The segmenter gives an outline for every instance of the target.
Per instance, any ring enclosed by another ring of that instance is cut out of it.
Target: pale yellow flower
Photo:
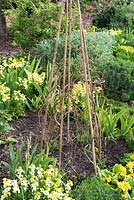
[[[36,180],[32,180],[31,187],[32,187],[32,191],[36,191],[36,190],[38,186],[38,182]]]
[[[108,30],[109,33],[114,36],[117,35],[121,34],[122,32],[123,31],[119,29],[117,30],[109,29],[111,30]]]
[[[12,183],[13,193],[20,193],[19,185],[18,184],[17,180],[12,180]]]
[[[45,73],[43,72],[40,74],[39,74],[36,72],[30,73],[32,72],[27,72],[28,76],[28,82],[30,83],[34,82],[40,85],[42,85],[44,81],[45,75]]]
[[[13,95],[14,100],[19,101],[25,102],[26,100],[26,98],[24,94],[22,94],[20,90],[16,90],[18,91],[14,91],[14,97]]]
[[[1,85],[0,86],[0,95],[2,99],[3,102],[5,102],[10,99],[10,88],[9,88],[3,84]]]
[[[21,179],[20,177],[21,186],[23,187],[24,191],[26,191],[28,187],[28,182],[26,178],[27,177],[22,177]]]

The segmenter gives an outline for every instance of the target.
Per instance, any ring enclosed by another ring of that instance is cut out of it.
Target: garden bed
[[[93,175],[93,167],[89,160],[87,156],[87,154],[91,160],[91,153],[85,153],[84,150],[84,146],[78,142],[76,141],[75,134],[76,127],[75,126],[73,121],[71,124],[71,132],[73,135],[73,146],[72,144],[70,149],[70,147],[67,143],[66,136],[67,132],[66,123],[64,126],[64,138],[63,142],[62,163],[62,167],[64,170],[70,177],[72,179],[76,178],[81,179],[85,174],[89,175]],[[9,132],[7,132],[2,135],[2,139],[13,138],[17,141],[14,145],[14,149],[15,149],[19,148],[21,144],[24,145],[23,150],[23,154],[25,153],[28,141],[31,140],[31,145],[34,146],[39,140],[41,133],[41,129],[40,118],[37,113],[33,112],[27,112],[25,116],[21,117],[17,120],[10,123],[13,130]],[[109,167],[114,165],[115,164],[120,162],[120,160],[124,155],[124,154],[129,152],[129,149],[124,140],[113,141],[111,140],[106,142],[106,141],[102,143],[102,157],[99,161],[98,163],[103,167]],[[9,149],[8,144],[3,144],[5,145],[0,145],[0,158],[2,164],[3,160],[5,162],[10,162]],[[3,177],[8,176],[8,172],[6,168],[1,164],[0,165],[0,180],[1,182]],[[59,152],[58,149],[53,146],[50,150],[50,155],[53,156],[58,159]],[[58,143],[59,142],[55,140],[57,145]]]

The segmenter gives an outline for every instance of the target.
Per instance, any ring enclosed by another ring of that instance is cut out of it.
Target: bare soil
[[[66,123],[64,126],[63,150],[62,153],[62,168],[72,179],[76,177],[77,176],[80,180],[85,174],[89,175],[93,175],[93,166],[90,160],[92,160],[91,152],[85,151],[85,146],[77,141],[75,137],[75,132],[76,128],[74,123],[72,121],[71,124],[71,132],[73,136],[73,140],[72,145],[68,145],[66,137],[67,131]],[[21,144],[24,144],[23,153],[25,152],[28,140],[31,140],[31,143],[33,147],[39,140],[41,132],[41,128],[40,119],[37,113],[31,112],[27,112],[25,116],[20,118],[16,121],[11,122],[11,126],[13,129],[12,131],[4,133],[2,136],[2,139],[7,139],[5,138],[11,137],[17,140],[17,143],[14,144],[14,149],[18,149]],[[102,152],[102,158],[100,161],[102,163],[105,158],[105,166],[112,166],[116,163],[118,163],[125,153],[129,152],[129,150],[124,140],[120,140],[115,142],[113,141],[109,141],[105,143],[103,141]],[[8,176],[8,172],[6,168],[2,165],[2,161],[10,163],[9,149],[8,144],[4,144],[6,145],[0,145],[0,179],[2,180],[3,177]],[[56,157],[58,161],[59,153],[58,148],[51,148],[50,151],[50,156]],[[56,144],[58,145],[58,140],[55,139]]]
[[[7,57],[12,56],[13,56],[17,54],[21,54],[22,53],[22,49],[14,45],[13,44],[13,39],[10,37],[3,39],[0,38],[0,56],[9,56]]]

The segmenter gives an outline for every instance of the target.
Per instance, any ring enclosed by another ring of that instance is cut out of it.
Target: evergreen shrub
[[[120,200],[121,199],[119,194],[117,192],[107,185],[97,177],[94,177],[90,179],[88,178],[86,179],[81,182],[80,186],[77,186],[77,187],[74,192],[75,199],[80,200],[118,200],[116,199]]]

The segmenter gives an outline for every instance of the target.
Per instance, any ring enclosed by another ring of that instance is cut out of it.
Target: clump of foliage
[[[130,60],[130,61],[134,62],[134,47],[130,46],[122,45],[118,45],[120,46],[116,46],[115,49],[115,54],[116,56],[126,60]]]
[[[105,86],[104,91],[106,95],[110,98],[116,99],[117,100],[126,101],[133,100],[134,98],[134,89],[133,91],[134,85],[133,79],[134,69],[134,63],[129,60],[125,60],[121,58],[114,58],[110,60],[109,59],[105,62],[103,62],[99,65],[98,65],[97,69],[100,74],[100,77],[105,80],[104,86]]]
[[[104,92],[109,98],[113,98],[117,100],[125,101],[129,101],[134,99],[133,86],[134,88],[133,81],[133,68],[134,70],[133,63],[133,46],[128,46],[128,40],[124,34],[121,30],[111,30],[107,32],[94,32],[86,34],[87,46],[88,53],[90,57],[90,65],[92,68],[92,75],[99,75],[100,78],[105,81],[104,84]],[[81,80],[82,78],[81,74],[84,72],[81,66],[81,51],[80,36],[78,32],[73,32],[71,39],[72,49],[71,58],[72,56],[71,64],[71,68],[73,76],[71,77],[75,80]],[[55,40],[44,40],[38,44],[36,48],[36,52],[37,56],[41,58],[42,64],[43,62],[45,66],[47,62],[52,62]],[[60,39],[58,50],[57,58],[58,66],[63,66],[63,52],[65,36],[63,35]],[[95,73],[97,69],[97,74]],[[119,44],[118,46],[117,41]],[[131,41],[132,43],[132,38]]]
[[[128,156],[127,158],[127,162],[124,166],[120,164],[115,164],[112,170],[113,171],[106,170],[108,169],[100,170],[99,169],[99,174],[101,178],[103,181],[111,186],[111,188],[115,189],[121,193],[122,199],[130,200],[134,199],[134,192],[133,188],[134,184],[134,178],[133,180],[134,174],[134,154],[131,154],[128,160]]]
[[[21,166],[18,167],[16,173],[16,179],[11,180],[13,179],[4,178],[3,181],[3,188],[1,198],[1,200],[8,199],[25,199],[30,200],[31,198],[36,199],[47,199],[56,200],[60,199],[65,200],[72,200],[74,199],[70,197],[70,192],[72,184],[71,180],[66,183],[63,182],[62,177],[60,174],[59,170],[51,165],[48,165],[48,169],[44,169],[42,165],[37,166],[33,164],[31,164],[28,169],[26,173]]]
[[[35,59],[31,60],[23,57],[11,57],[7,58],[1,57],[0,60],[0,92],[1,90],[0,97],[0,132],[10,130],[9,126],[7,122],[11,120],[13,118],[17,118],[20,116],[24,115],[26,109],[29,108],[32,110],[38,110],[44,101],[44,98],[46,94],[47,90],[44,86],[47,84],[48,77],[45,74],[40,67],[40,62]]]
[[[74,197],[78,200],[109,200],[119,200],[121,199],[119,194],[118,192],[107,185],[101,180],[97,177],[92,177],[94,178],[88,178],[82,181],[80,185],[76,187],[76,189],[74,191]]]
[[[68,182],[63,181],[63,176],[59,170],[55,165],[56,163],[54,158],[48,157],[48,155],[43,153],[45,152],[43,150],[40,154],[36,154],[36,146],[31,150],[29,144],[25,155],[26,159],[24,163],[22,156],[22,146],[17,150],[16,155],[11,144],[10,147],[11,164],[6,164],[10,170],[12,178],[3,178],[3,182],[1,194],[1,200],[7,199],[21,200],[25,199],[30,200],[31,198],[34,199],[42,199],[60,200],[58,199],[65,200],[73,200],[75,199],[71,198],[70,192],[71,194],[71,188],[73,184],[71,180],[66,181]]]
[[[97,27],[104,28],[102,27],[111,28],[121,28],[127,30],[130,28],[133,28],[133,20],[134,20],[133,16],[134,8],[134,4],[132,1],[128,0],[122,0],[124,1],[117,0],[116,0],[108,2],[108,0],[106,4],[104,3],[107,1],[102,1],[101,3],[97,4],[98,12],[97,16],[94,19],[94,23]]]
[[[62,4],[49,3],[45,1],[24,0],[22,1],[19,0],[15,2],[16,6],[12,8],[10,15],[11,17],[11,30],[14,36],[14,38],[17,44],[19,44],[22,48],[26,48],[33,47],[36,43],[38,41],[43,38],[54,38],[56,34],[57,30],[57,24],[59,20],[59,13],[61,5]],[[65,20],[63,20],[62,25],[62,32],[64,29]]]
[[[9,112],[12,116],[23,115],[25,110],[26,105],[29,101],[32,102],[34,98],[39,96],[39,88],[42,88],[42,90],[45,83],[45,73],[40,70],[42,70],[39,66],[39,62],[37,62],[35,58],[33,61],[28,60],[22,57],[21,58],[13,57],[11,58],[1,58],[0,61],[1,62],[0,69],[1,76],[0,79],[0,85],[1,91],[0,98],[1,108],[3,105],[3,108],[9,110]]]
[[[111,139],[115,139],[113,140],[120,139],[125,139],[125,140],[128,144],[130,148],[133,146],[134,136],[134,119],[133,114],[134,112],[131,113],[131,110],[129,113],[129,110],[122,107],[123,108],[117,108],[120,109],[115,111],[112,107],[110,108],[108,108],[98,107],[98,116],[103,136],[108,138]]]
[[[134,47],[134,38],[133,29],[129,29],[129,31],[125,31],[122,29],[111,29],[107,31],[109,32],[109,33],[113,35],[115,35],[116,44],[115,47],[126,46],[126,48],[128,47],[132,48],[130,47]],[[116,55],[116,48],[115,49],[115,57]]]
[[[114,37],[111,35],[105,32],[92,32],[86,34],[87,48],[88,52],[92,59],[96,57],[100,57],[109,56],[112,54],[112,47],[115,42]],[[40,42],[36,47],[36,54],[43,59],[44,62],[50,61],[51,62],[53,57],[54,49],[55,39],[53,40],[45,40]],[[72,32],[71,39],[71,43],[72,47],[71,52],[71,57],[74,58],[79,58],[80,56],[81,47],[80,38],[80,33],[75,31],[76,32]],[[60,61],[62,58],[63,60],[64,51],[63,51],[65,39],[65,35],[62,35],[60,38],[58,50],[57,61]]]
[[[92,32],[86,34],[87,47],[88,53],[90,56],[90,64],[93,68],[100,60],[105,60],[112,55],[113,52],[112,48],[115,42],[114,37],[108,33],[104,32]],[[73,75],[73,79],[80,81],[82,72],[81,59],[81,48],[80,37],[80,33],[75,31],[76,32],[72,32],[71,39],[71,66],[71,71]],[[35,49],[37,57],[41,58],[41,61],[45,67],[48,62],[52,63],[53,55],[54,51],[55,39],[51,40],[44,40],[37,44],[36,49]],[[58,48],[57,58],[58,66],[63,66],[64,51],[62,50],[64,49],[65,35],[61,35]]]

